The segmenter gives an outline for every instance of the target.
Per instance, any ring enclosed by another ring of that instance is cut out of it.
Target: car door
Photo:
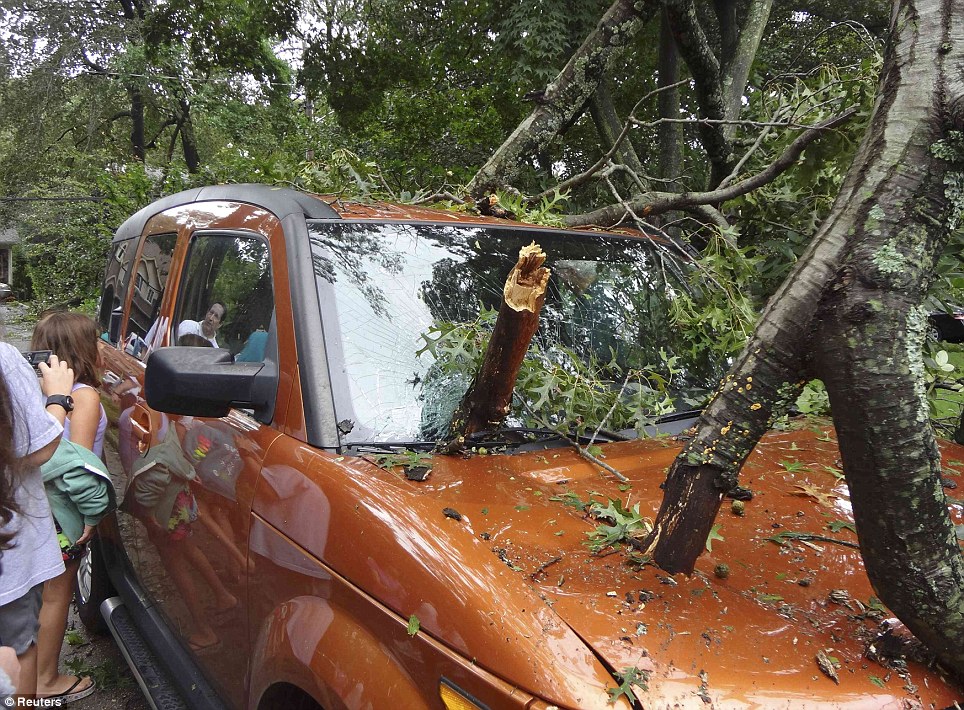
[[[134,237],[114,244],[106,273],[99,318],[105,332],[99,347],[103,364],[102,383],[102,400],[115,436],[108,436],[108,442],[115,439],[117,447],[105,446],[105,456],[121,502],[127,499],[133,471],[150,445],[143,403],[144,362],[149,352],[144,339],[152,323],[158,319],[175,262],[178,234],[168,223],[156,230],[147,230],[143,238]],[[116,516],[125,555],[139,579],[150,579],[154,556],[144,529],[132,515],[129,506],[121,505]]]
[[[142,405],[136,414],[151,431],[153,453],[145,457],[158,470],[164,469],[165,494],[144,499],[163,506],[140,511],[166,577],[165,592],[155,597],[160,608],[218,689],[236,705],[241,703],[247,656],[246,617],[247,539],[251,502],[267,449],[279,434],[271,425],[257,420],[250,411],[234,409],[220,419],[157,413]],[[271,353],[275,324],[270,252],[267,240],[257,233],[197,230],[190,235],[184,264],[169,311],[172,317],[162,321],[153,341],[180,347],[214,347],[229,350],[238,362],[259,362]],[[145,490],[150,491],[155,483],[145,479]]]

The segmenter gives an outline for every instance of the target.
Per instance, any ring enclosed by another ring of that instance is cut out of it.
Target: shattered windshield
[[[346,443],[431,441],[443,438],[483,356],[502,298],[504,283],[522,248],[535,241],[544,251],[551,274],[538,327],[518,378],[508,424],[593,432],[597,428],[640,431],[663,415],[701,403],[717,382],[722,367],[704,355],[683,354],[670,316],[673,301],[685,288],[684,266],[664,249],[647,240],[605,234],[512,228],[430,224],[334,223],[319,221],[308,224],[339,428]]]

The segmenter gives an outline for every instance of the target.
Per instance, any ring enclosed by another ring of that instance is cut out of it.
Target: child
[[[55,356],[39,366],[43,381],[39,387],[33,370],[17,350],[5,343],[0,343],[0,473],[3,483],[0,493],[0,546],[2,551],[0,582],[0,643],[7,662],[11,649],[20,668],[19,681],[14,682],[18,694],[28,699],[34,697],[37,675],[38,616],[44,582],[61,574],[64,569],[39,469],[53,454],[60,440],[66,409],[62,404],[74,381],[73,371]],[[44,395],[50,397],[45,408]],[[6,666],[7,673],[17,667]]]
[[[47,463],[43,469],[45,485],[57,525],[57,532],[66,569],[64,573],[45,582],[40,617],[41,627],[38,640],[37,694],[39,698],[56,698],[66,703],[87,696],[94,691],[93,678],[60,675],[59,656],[66,628],[67,615],[79,563],[96,522],[108,512],[113,503],[113,488],[102,465],[97,466],[97,457],[102,456],[107,419],[97,388],[100,382],[99,332],[93,320],[83,314],[60,311],[50,313],[40,319],[35,328],[31,346],[33,350],[49,350],[70,364],[75,374],[75,384],[72,391],[73,407],[65,422],[63,438],[73,444],[74,448],[57,451],[57,459]],[[88,450],[95,455],[86,458],[76,447]]]

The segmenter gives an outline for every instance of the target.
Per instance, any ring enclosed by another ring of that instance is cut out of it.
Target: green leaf
[[[721,524],[715,524],[711,529],[707,538],[705,545],[707,551],[712,553],[712,545],[715,540],[725,541],[725,538],[718,533],[721,528]]]
[[[642,690],[648,690],[648,672],[640,670],[634,667],[625,668],[620,674],[614,674],[619,684],[616,688],[608,688],[607,691],[609,698],[608,704],[613,705],[620,697],[625,696],[632,706],[637,703],[637,697],[632,688],[634,685]]]
[[[850,522],[840,520],[836,520],[831,522],[827,526],[832,532],[836,533],[843,529],[847,529],[855,533],[857,532],[854,524]]]
[[[877,686],[882,688],[885,687],[884,681],[880,678],[874,675],[870,674],[869,677],[870,682]]]
[[[411,615],[409,618],[407,628],[407,632],[409,636],[415,636],[419,632],[420,628],[420,622],[417,616]]]

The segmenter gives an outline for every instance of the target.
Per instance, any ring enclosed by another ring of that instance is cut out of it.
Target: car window
[[[137,243],[136,237],[116,243],[112,247],[104,277],[98,321],[103,331],[109,331],[110,325],[111,313],[116,309],[123,306],[123,301],[127,291]]]
[[[148,235],[145,242],[133,276],[134,283],[126,331],[125,351],[143,360],[149,352],[148,344],[153,340],[158,330],[158,318],[177,240],[177,234]]]
[[[230,350],[238,361],[256,362],[263,360],[274,304],[268,245],[258,237],[214,233],[195,235],[192,239],[172,324],[171,344],[216,347]]]

